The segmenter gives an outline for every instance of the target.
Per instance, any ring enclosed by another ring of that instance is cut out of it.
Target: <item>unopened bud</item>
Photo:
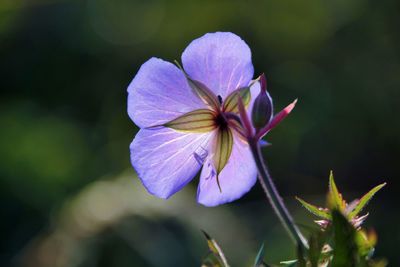
[[[260,76],[260,81],[259,79],[261,89],[259,94],[255,99],[252,111],[252,119],[253,125],[256,130],[258,130],[266,126],[270,121],[272,117],[273,113],[273,106],[272,99],[266,89],[266,81],[265,76],[264,74]]]

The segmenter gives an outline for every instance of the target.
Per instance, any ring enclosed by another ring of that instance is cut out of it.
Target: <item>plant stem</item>
[[[305,249],[308,249],[308,243],[306,239],[295,224],[292,217],[289,212],[285,205],[276,188],[268,171],[267,167],[264,162],[260,147],[256,138],[248,141],[259,173],[258,177],[264,191],[269,201],[280,220],[292,239],[300,246]]]

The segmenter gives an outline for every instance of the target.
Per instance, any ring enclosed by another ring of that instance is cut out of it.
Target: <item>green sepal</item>
[[[251,98],[250,87],[244,87],[236,90],[229,94],[226,98],[223,104],[223,111],[226,112],[238,113],[239,111],[238,104],[239,98],[240,96],[245,107],[247,107],[249,103]]]
[[[216,128],[215,118],[215,114],[211,110],[207,109],[199,109],[187,113],[171,121],[164,124],[163,126],[171,128],[178,131],[194,133],[202,133],[209,132]]]
[[[212,109],[217,110],[219,109],[220,105],[218,98],[209,88],[202,83],[198,81],[194,80],[187,76],[188,83],[194,93],[206,104],[212,108]]]
[[[220,128],[218,131],[215,143],[215,153],[213,157],[214,163],[215,169],[216,167],[217,177],[217,182],[220,192],[222,192],[221,186],[220,185],[218,176],[223,169],[227,163],[230,157],[232,151],[233,145],[233,136],[232,131],[228,128]]]
[[[180,70],[182,71],[185,76],[187,80],[188,84],[196,96],[200,99],[207,105],[211,107],[212,109],[217,110],[219,109],[220,105],[218,98],[208,87],[199,81],[197,81],[191,78],[185,71],[178,61],[175,60],[175,63]]]

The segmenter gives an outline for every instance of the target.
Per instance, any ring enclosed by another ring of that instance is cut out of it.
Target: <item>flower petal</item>
[[[261,89],[260,83],[261,82],[257,81],[253,83],[250,88],[250,100],[247,106],[247,112],[250,119],[251,117],[252,111],[254,104],[255,100],[260,93]]]
[[[220,108],[220,104],[217,96],[206,86],[202,83],[198,81],[194,80],[189,77],[187,77],[188,83],[189,85],[197,96],[207,105],[212,109],[215,110]]]
[[[205,108],[205,104],[193,93],[183,72],[173,64],[157,58],[152,58],[143,64],[138,72],[128,87],[128,113],[132,120],[141,128],[157,125],[161,125],[178,117],[188,112],[198,109]]]
[[[216,178],[216,170],[213,164],[211,157],[208,157],[204,164],[200,178],[197,195],[197,201],[206,206],[215,206],[236,200],[241,197],[251,189],[257,180],[257,170],[248,144],[242,141],[234,134],[234,143],[231,155],[226,165],[219,175],[218,177],[222,192],[219,190]]]
[[[158,129],[141,129],[136,136],[130,146],[131,158],[131,162],[143,184],[150,193],[162,198],[167,198],[178,191],[190,181],[196,174],[202,165],[204,160],[208,153],[206,149],[212,133],[194,134],[189,134],[177,132],[172,129],[163,127]]]
[[[202,82],[216,94],[221,96],[224,100],[233,90],[243,87],[248,86],[253,76],[254,71],[251,59],[251,52],[248,46],[241,38],[234,34],[229,32],[218,32],[214,33],[209,33],[191,42],[182,55],[182,63],[185,70],[191,78]]]

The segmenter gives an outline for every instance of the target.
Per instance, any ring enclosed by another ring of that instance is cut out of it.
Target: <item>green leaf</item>
[[[368,233],[363,230],[360,230],[356,232],[355,241],[358,247],[359,254],[363,257],[372,257],[372,256],[374,252],[374,246],[376,245],[376,241],[377,237],[374,231],[372,231]]]
[[[296,266],[299,267],[306,267],[307,265],[305,257],[305,251],[303,247],[299,244],[297,246],[297,262]]]
[[[374,260],[368,260],[368,262],[367,266],[370,267],[386,267],[387,265],[387,261],[383,259],[384,260],[380,259],[382,260],[372,261]]]
[[[265,254],[264,243],[263,243],[260,248],[256,257],[254,267],[260,267],[265,266],[263,262]]]
[[[309,243],[308,258],[311,267],[318,267],[321,260],[323,260],[323,255],[324,257],[322,250],[326,240],[326,232],[314,232],[309,239]]]
[[[383,183],[377,186],[372,189],[360,199],[358,203],[355,207],[348,215],[349,219],[352,219],[359,214],[372,198],[378,191],[386,185],[386,183]]]
[[[350,223],[345,216],[341,212],[337,210],[332,210],[332,221],[333,241],[333,254],[332,267],[355,267],[359,259],[358,254],[358,250],[357,245],[355,240],[356,234],[356,230]]]
[[[201,267],[223,267],[222,263],[219,260],[214,254],[210,253],[203,261]]]
[[[346,207],[346,204],[338,190],[334,180],[333,172],[331,170],[329,180],[329,189],[328,200],[328,204],[330,207],[330,209],[337,209],[340,211],[344,211]]]
[[[205,231],[202,231],[205,236],[206,237],[208,246],[211,253],[203,262],[203,265],[209,267],[229,267],[229,266],[223,252],[220,247],[215,240],[208,235]]]
[[[324,219],[330,220],[331,218],[330,214],[325,209],[321,208],[318,207],[308,203],[300,198],[298,197],[295,198],[304,206],[302,207],[304,207],[309,211],[315,215]]]

